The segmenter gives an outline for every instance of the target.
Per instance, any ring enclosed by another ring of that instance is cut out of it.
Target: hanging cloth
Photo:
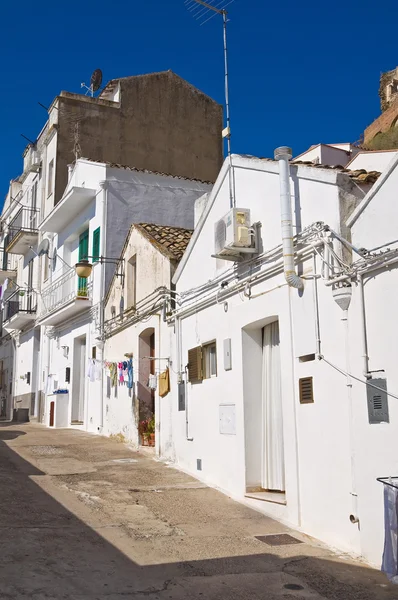
[[[127,363],[127,386],[129,389],[133,388],[134,383],[134,379],[133,362],[131,357]]]
[[[118,365],[118,376],[119,384],[125,383],[124,382],[123,367],[123,363],[121,362],[119,362]]]
[[[98,360],[95,360],[94,363],[95,378],[96,380],[100,380],[102,375],[102,362]]]
[[[156,390],[157,388],[157,379],[155,375],[151,374],[149,376],[148,384],[148,388],[152,390]]]
[[[395,584],[398,584],[398,489],[388,485],[384,485],[384,509],[385,531],[385,540],[382,566],[382,570],[387,576],[390,581]]]
[[[95,363],[94,359],[90,358],[89,357],[87,364],[87,376],[90,380],[90,382],[94,382],[95,380]]]
[[[159,375],[159,393],[160,397],[165,397],[170,391],[170,381],[169,370],[167,367],[166,370]]]
[[[114,387],[117,385],[117,364],[115,363],[111,363],[109,366],[110,376],[111,382],[111,386]]]

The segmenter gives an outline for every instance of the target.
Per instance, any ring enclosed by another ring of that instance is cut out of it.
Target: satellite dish
[[[92,74],[91,76],[90,85],[92,92],[94,92],[98,91],[101,85],[102,81],[102,73],[101,69],[96,69]]]
[[[37,252],[38,256],[42,256],[46,254],[48,255],[50,245],[48,239],[43,239],[38,248]]]

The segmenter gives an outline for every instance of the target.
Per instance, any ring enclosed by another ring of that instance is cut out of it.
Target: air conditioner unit
[[[233,208],[221,219],[215,225],[215,256],[231,256],[235,255],[239,256],[243,249],[252,247],[252,235],[250,229],[250,209]]]

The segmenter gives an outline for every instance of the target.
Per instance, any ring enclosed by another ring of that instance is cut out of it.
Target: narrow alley
[[[396,598],[396,588],[390,585],[382,574],[363,565],[336,555],[311,539],[253,511],[148,455],[138,454],[119,441],[70,430],[51,430],[33,423],[25,425],[3,423],[0,427],[0,598],[5,599],[119,600],[129,598],[223,600],[297,598],[367,600]]]

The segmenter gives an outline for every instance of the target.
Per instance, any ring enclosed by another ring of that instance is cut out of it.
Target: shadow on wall
[[[0,548],[4,568],[0,582],[0,598],[50,598],[54,600],[80,598],[109,600],[119,598],[142,600],[149,597],[155,600],[204,600],[228,600],[242,598],[274,600],[278,598],[297,599],[306,597],[317,598],[316,592],[331,600],[384,600],[396,598],[397,587],[388,585],[382,574],[362,566],[355,566],[298,555],[288,559],[267,553],[229,556],[200,560],[191,559],[154,565],[151,543],[163,549],[165,557],[169,552],[175,555],[179,545],[184,549],[184,534],[175,530],[171,536],[157,536],[155,541],[134,538],[134,531],[125,532],[122,551],[59,503],[43,489],[48,478],[40,480],[45,474],[23,459],[6,444],[25,433],[0,426],[0,525],[1,529]],[[105,527],[102,534],[116,540],[113,527]],[[217,555],[217,547],[209,550],[206,538],[200,537],[203,548]],[[224,518],[226,525],[230,516],[226,510]],[[133,559],[139,556],[140,565]]]

